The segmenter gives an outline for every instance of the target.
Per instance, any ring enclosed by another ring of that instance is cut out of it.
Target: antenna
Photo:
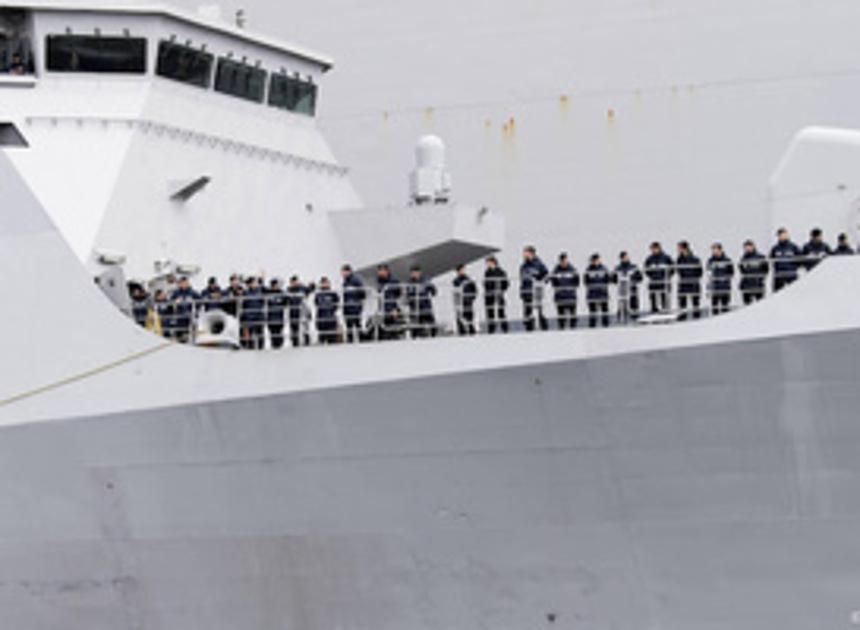
[[[244,29],[246,24],[246,14],[245,10],[240,8],[235,13],[235,24],[237,28]]]

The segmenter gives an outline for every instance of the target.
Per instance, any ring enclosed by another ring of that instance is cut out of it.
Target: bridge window
[[[166,78],[203,88],[208,88],[211,84],[212,69],[214,58],[212,54],[183,45],[168,41],[161,41],[159,45],[156,74]]]
[[[317,88],[315,84],[282,74],[274,75],[271,78],[268,102],[270,106],[281,108],[290,111],[311,116],[315,115]]]
[[[77,35],[48,35],[47,40],[47,67],[48,71],[65,72],[122,73],[144,74],[146,70],[147,41],[143,38]]]
[[[219,58],[216,74],[215,85],[216,91],[259,103],[263,101],[267,73],[265,70],[226,58]]]

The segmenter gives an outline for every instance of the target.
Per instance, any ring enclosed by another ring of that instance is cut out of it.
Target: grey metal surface
[[[858,330],[458,374],[5,428],[0,431],[0,600],[5,624],[20,630],[137,628],[181,630],[385,628],[548,628],[640,630],[800,630],[850,627],[851,612],[860,605],[860,508]]]

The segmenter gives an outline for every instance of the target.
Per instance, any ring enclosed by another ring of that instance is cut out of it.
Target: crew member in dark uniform
[[[627,251],[622,251],[619,256],[619,263],[615,268],[611,278],[612,282],[618,286],[618,322],[625,323],[638,320],[639,315],[639,285],[643,280],[643,275],[638,266],[632,262]]]
[[[701,261],[693,252],[687,241],[680,241],[678,245],[678,254],[675,264],[678,276],[678,306],[681,313],[679,320],[686,320],[688,316],[687,309],[688,305],[692,307],[692,316],[697,319],[702,315],[700,310],[701,302],[701,281],[703,274],[703,267]]]
[[[301,282],[298,276],[294,275],[290,278],[286,293],[287,316],[290,334],[290,340],[293,347],[306,346],[310,345],[310,336],[308,328],[308,308],[306,304],[306,298],[314,289],[313,284],[305,285]]]
[[[557,323],[559,329],[573,328],[577,327],[577,291],[580,284],[580,275],[569,259],[567,253],[561,253],[557,264],[550,277],[550,281],[554,289],[554,299],[557,315]]]
[[[403,333],[403,315],[400,303],[403,296],[403,289],[401,284],[392,274],[388,264],[382,264],[377,267],[377,289],[382,317],[381,325],[378,338],[387,340],[400,338]]]
[[[204,311],[223,310],[223,294],[216,277],[209,277],[206,288],[200,293]]]
[[[337,343],[337,336],[338,324],[337,315],[340,299],[337,293],[331,289],[331,285],[330,280],[326,277],[322,277],[319,283],[319,287],[314,297],[314,301],[316,308],[316,326],[318,333],[318,339],[321,344],[333,344]]]
[[[272,349],[279,349],[283,347],[284,341],[284,333],[285,311],[287,304],[287,299],[280,282],[277,278],[273,278],[270,282],[269,286],[266,291],[266,319],[270,337],[271,345]]]
[[[751,239],[744,242],[744,252],[739,262],[738,267],[741,279],[739,286],[744,304],[748,305],[764,298],[765,292],[766,279],[769,272],[769,264],[765,257],[757,249],[755,244]]]
[[[584,273],[584,281],[586,288],[586,296],[589,313],[589,327],[593,328],[597,326],[599,321],[602,326],[608,327],[610,322],[609,313],[609,285],[611,281],[611,275],[607,267],[602,264],[600,255],[596,253],[590,257],[590,263]]]
[[[507,274],[499,265],[496,256],[489,256],[486,260],[486,265],[483,282],[485,306],[489,334],[494,334],[498,326],[503,333],[508,333],[508,323],[505,310],[506,306],[506,293],[509,288],[509,282]]]
[[[474,335],[476,331],[474,323],[474,305],[477,295],[477,285],[467,274],[465,265],[459,264],[456,268],[456,275],[453,282],[455,307],[457,322],[457,330],[459,335]]]
[[[256,276],[251,276],[247,279],[247,283],[243,298],[240,321],[241,325],[241,344],[247,349],[254,349],[263,350],[265,341],[264,329],[265,313],[265,298],[259,280]]]
[[[645,274],[649,279],[648,287],[651,309],[653,313],[668,311],[669,306],[670,286],[671,277],[674,272],[673,261],[663,250],[660,242],[653,242],[650,247],[650,254],[644,262]]]
[[[362,321],[364,305],[367,295],[365,285],[361,278],[355,273],[349,264],[344,264],[341,268],[344,324],[346,341],[350,343],[361,341],[362,335]]]
[[[437,295],[437,289],[432,282],[424,278],[422,268],[416,265],[410,269],[409,282],[406,287],[407,304],[409,308],[410,328],[412,338],[425,337],[429,335],[435,337],[437,333],[432,299]]]
[[[196,305],[200,298],[199,294],[192,288],[187,277],[183,276],[178,280],[178,285],[170,297],[170,301],[173,303],[174,325],[174,335],[176,339],[182,343],[187,342],[191,336],[193,321]]]
[[[529,245],[523,249],[523,261],[520,267],[520,295],[523,305],[523,318],[525,329],[534,332],[535,326],[534,316],[536,311],[539,326],[541,330],[548,330],[548,322],[543,313],[543,284],[549,274],[547,267],[537,255],[535,247]]]
[[[802,250],[803,261],[804,267],[808,270],[812,270],[823,258],[832,254],[833,252],[830,246],[823,240],[823,231],[819,228],[814,228],[810,233],[810,239],[804,246]]]
[[[155,292],[154,301],[154,309],[158,319],[156,328],[160,328],[162,335],[166,338],[174,338],[173,306],[168,299],[167,293],[163,289],[159,289]]]
[[[773,288],[774,292],[778,291],[797,280],[801,261],[802,251],[796,244],[791,241],[788,231],[784,228],[780,228],[777,233],[777,242],[772,248],[770,253],[773,269]]]
[[[854,250],[851,246],[849,242],[847,234],[841,233],[838,237],[837,246],[833,253],[836,255],[854,255]]]
[[[732,279],[734,275],[734,266],[731,260],[725,253],[722,244],[714,243],[711,249],[711,256],[708,261],[707,268],[709,273],[712,313],[718,315],[729,311],[731,301]]]
[[[229,284],[226,294],[222,299],[223,309],[228,315],[238,318],[243,307],[243,303],[244,289],[241,283],[241,277],[237,274],[230,275]]]
[[[133,318],[138,325],[145,328],[147,324],[152,306],[150,297],[141,283],[134,281],[128,283],[129,294],[131,301],[131,309]]]

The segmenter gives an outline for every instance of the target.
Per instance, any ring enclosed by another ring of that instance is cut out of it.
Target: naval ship
[[[137,326],[118,308],[111,282],[170,269],[223,276],[237,269],[332,274],[347,259],[365,274],[384,261],[399,272],[418,262],[434,277],[497,250],[511,257],[521,215],[454,199],[436,141],[421,142],[410,204],[365,206],[323,136],[315,116],[333,61],[324,55],[219,21],[216,16],[159,6],[40,3],[0,8],[3,38],[19,52],[0,79],[0,260],[5,296],[0,318],[0,600],[4,627],[20,629],[353,629],[526,628],[669,630],[852,628],[860,622],[860,523],[857,408],[860,305],[857,257],[828,258],[794,284],[754,305],[704,320],[583,330],[232,352],[170,342]],[[750,223],[852,232],[860,132],[835,128],[803,128],[803,121],[762,189],[768,192]],[[506,120],[506,142],[520,123]]]

